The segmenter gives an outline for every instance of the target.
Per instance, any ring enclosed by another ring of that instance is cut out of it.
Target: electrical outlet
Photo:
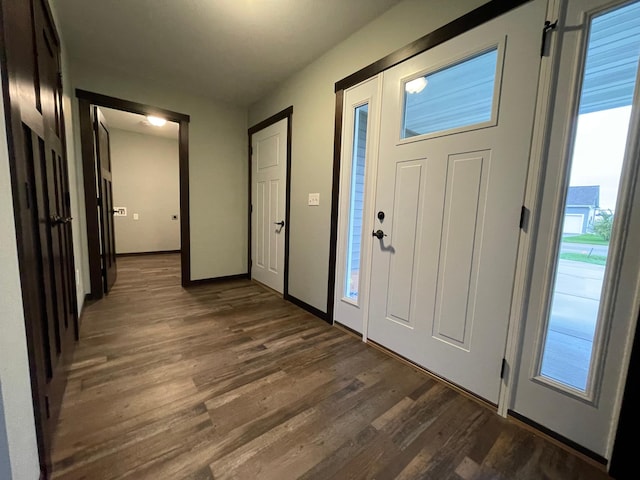
[[[309,193],[308,198],[308,205],[311,206],[319,206],[320,198],[320,194],[318,193]]]

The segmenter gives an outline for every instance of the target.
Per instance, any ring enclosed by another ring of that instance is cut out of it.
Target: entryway
[[[349,253],[340,255],[335,320],[361,332],[366,329],[366,337],[497,405],[520,231],[519,220],[529,160],[539,65],[539,25],[544,23],[547,3],[539,0],[474,29],[384,72],[381,76],[347,91],[343,138],[344,158],[356,158],[364,152],[362,107],[366,105],[368,119],[380,118],[379,137],[365,140],[370,153],[359,156],[369,162],[345,164],[344,181],[351,177],[351,201],[342,201],[342,241]],[[354,284],[363,289],[360,299],[368,297],[368,316],[341,315],[354,305]],[[354,263],[354,251],[362,251],[358,264]],[[364,192],[365,184],[373,197],[373,202]],[[377,159],[369,154],[377,149]],[[367,127],[375,133],[376,124]],[[375,166],[375,181],[370,167]]]
[[[333,320],[456,385],[562,441],[604,464],[610,459],[620,399],[638,308],[640,259],[634,246],[640,241],[637,177],[638,99],[638,59],[640,55],[640,2],[578,1],[555,2],[532,1],[451,38],[338,93],[341,133],[335,276],[329,307]]]

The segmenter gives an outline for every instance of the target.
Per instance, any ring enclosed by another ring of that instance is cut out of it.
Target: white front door
[[[639,307],[640,235],[640,193],[637,187],[639,148],[638,108],[640,97],[638,74],[640,55],[640,1],[568,0],[556,34],[560,46],[553,63],[559,65],[557,85],[549,103],[553,108],[550,113],[551,129],[538,205],[539,225],[533,247],[533,258],[528,306],[525,310],[523,347],[510,409],[607,459],[610,455],[623,383]],[[577,237],[563,235],[563,226],[568,224],[565,209],[569,189],[583,188],[597,189],[599,206],[588,234]]]
[[[339,208],[338,229],[337,262],[335,285],[334,321],[363,334],[368,306],[370,277],[371,231],[373,224],[372,214],[373,208],[373,181],[375,177],[379,123],[379,93],[381,76],[377,76],[345,91],[344,96]]]
[[[282,294],[284,287],[284,254],[285,224],[288,119],[284,119],[251,135],[252,155],[252,263],[251,272],[252,278]]]
[[[535,0],[384,72],[379,159],[375,208],[375,229],[380,238],[374,239],[368,337],[405,357],[495,404],[499,400],[500,374],[510,310],[519,235],[519,222],[529,159],[540,58],[541,27],[545,19],[547,1]]]

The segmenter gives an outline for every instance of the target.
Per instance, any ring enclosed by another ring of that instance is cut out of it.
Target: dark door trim
[[[284,119],[287,119],[287,149],[286,172],[287,177],[286,181],[285,204],[285,234],[284,257],[284,275],[283,298],[286,300],[291,300],[288,290],[289,280],[289,266],[290,210],[291,174],[292,129],[293,105],[258,123],[248,129],[248,254],[247,258],[248,272],[248,277],[251,278],[251,274],[252,260],[251,256],[252,250],[252,223],[251,219],[252,211],[252,166],[251,162],[252,152],[252,135]]]
[[[181,282],[183,287],[191,285],[190,250],[189,184],[189,116],[181,113],[83,90],[76,88],[76,96],[79,101],[79,115],[84,186],[87,235],[91,291],[91,298],[95,300],[103,297],[100,255],[100,240],[98,227],[96,177],[93,148],[93,129],[90,110],[92,105],[120,110],[143,115],[157,115],[179,124],[180,227],[181,235]]]
[[[492,0],[487,3],[448,23],[384,57],[335,83],[335,92],[346,89],[357,84],[434,47],[493,19],[521,5],[527,3],[532,0]]]
[[[334,316],[334,306],[338,220],[338,205],[340,182],[342,127],[342,119],[344,90],[360,83],[394,66],[466,32],[516,8],[532,0],[492,0],[487,3],[437,29],[346,77],[336,82],[335,87],[336,98],[335,113],[334,148],[332,192],[330,244],[326,321],[333,324]]]

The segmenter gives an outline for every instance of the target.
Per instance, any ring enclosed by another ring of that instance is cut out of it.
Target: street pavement
[[[606,256],[608,252],[609,247],[606,245],[590,245],[586,244],[570,243],[562,242],[560,251],[563,253],[575,253],[588,254],[602,256]]]
[[[560,259],[553,298],[551,315],[542,367],[542,374],[581,389],[585,388],[588,373],[601,293],[605,267],[586,263]],[[573,244],[579,246],[585,245]]]

